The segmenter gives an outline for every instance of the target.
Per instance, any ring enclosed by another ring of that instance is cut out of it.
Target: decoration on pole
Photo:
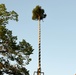
[[[32,12],[33,14],[32,19],[34,20],[38,20],[38,70],[34,72],[34,74],[37,73],[37,75],[39,75],[43,74],[44,75],[44,72],[41,72],[41,28],[40,21],[44,19],[43,18],[47,17],[46,16],[46,14],[44,14],[44,9],[41,8],[41,6],[36,6],[36,8],[34,8]]]

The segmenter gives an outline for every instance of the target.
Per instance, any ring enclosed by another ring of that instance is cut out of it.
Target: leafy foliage
[[[6,25],[8,22],[8,20],[14,20],[18,21],[18,14],[14,11],[12,11],[8,12],[4,4],[0,4],[0,25]]]
[[[27,42],[23,39],[22,41],[18,43],[17,40],[17,36],[13,36],[12,33],[12,31],[6,28],[6,23],[7,25],[9,20],[14,20],[18,21],[18,14],[14,11],[8,12],[7,13],[6,8],[4,4],[0,4],[0,75],[4,75],[4,73],[11,75],[29,75],[29,71],[25,68],[26,64],[27,66],[31,60],[30,55],[32,54],[33,50],[32,46]]]
[[[46,18],[46,14],[44,13],[44,9],[40,8],[42,7],[38,5],[38,6],[35,7],[32,12],[33,14],[32,19],[35,20],[43,20],[43,18]]]

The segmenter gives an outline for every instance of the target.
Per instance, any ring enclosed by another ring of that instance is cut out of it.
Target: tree
[[[9,20],[13,20],[18,21],[18,14],[14,11],[12,11],[8,12],[4,4],[0,4],[0,75],[4,75],[5,73],[9,75],[29,75],[29,71],[27,70],[25,66],[28,65],[31,60],[30,56],[33,52],[33,49],[31,45],[23,39],[22,41],[18,43],[17,40],[17,36],[13,36],[12,33],[12,31],[6,28],[6,24],[7,25]]]
[[[32,19],[35,20],[44,20],[42,19],[46,18],[46,13],[45,15],[44,9],[40,8],[42,7],[38,5],[33,9],[32,14],[33,12]]]
[[[38,20],[39,24],[38,22],[38,54],[39,52],[38,57],[38,66],[37,75],[42,75],[40,74],[44,72],[41,72],[41,28],[40,21],[44,19],[45,17],[46,19],[46,13],[45,15],[44,9],[40,8],[42,7],[38,5],[33,9],[32,14],[33,12],[32,19],[34,20]]]

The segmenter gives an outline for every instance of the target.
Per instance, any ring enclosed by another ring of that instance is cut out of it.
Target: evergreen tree
[[[12,31],[6,28],[6,24],[7,25],[9,20],[13,20],[18,21],[18,14],[14,11],[12,11],[8,12],[5,6],[5,4],[0,4],[0,75],[8,74],[9,75],[29,75],[29,71],[27,70],[25,66],[28,65],[31,60],[30,55],[32,54],[33,50],[32,46],[27,42],[23,39],[22,41],[18,43],[17,40],[17,36],[13,36],[12,33]]]

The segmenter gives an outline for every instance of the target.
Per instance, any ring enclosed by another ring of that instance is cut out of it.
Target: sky
[[[44,75],[75,75],[76,71],[76,0],[0,0],[0,4],[5,4],[8,11],[12,11],[13,10],[17,12],[19,16],[19,21],[17,22],[13,21],[9,21],[9,25],[8,23],[7,28],[13,31],[13,35],[19,36],[18,37],[18,41],[22,41],[20,40],[24,39],[31,44],[34,50],[33,54],[31,56],[32,60],[28,66],[26,66],[30,71],[30,75],[33,75],[33,72],[36,71],[37,71],[38,63],[38,22],[33,20],[32,19],[32,10],[38,5],[42,7],[47,15],[47,17],[42,21],[41,22],[41,54],[42,54],[41,58],[41,62],[42,72],[44,72]]]

